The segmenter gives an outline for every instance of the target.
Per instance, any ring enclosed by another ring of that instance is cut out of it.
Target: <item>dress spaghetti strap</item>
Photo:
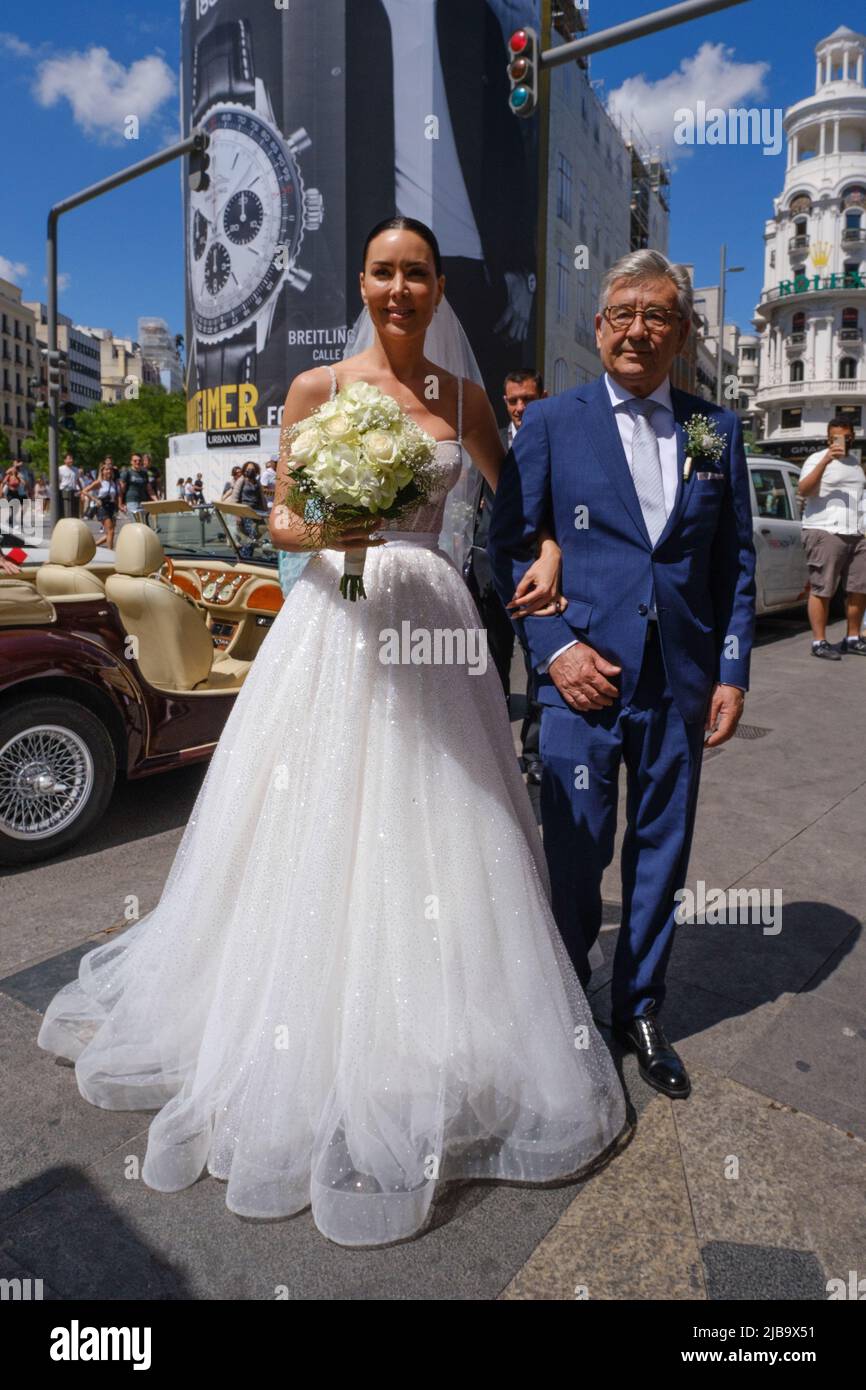
[[[458,431],[457,442],[462,448],[462,419],[463,397],[463,376],[458,376],[458,410],[457,427]]]

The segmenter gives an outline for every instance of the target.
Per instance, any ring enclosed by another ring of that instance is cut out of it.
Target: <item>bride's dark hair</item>
[[[362,268],[366,267],[367,255],[370,244],[374,238],[386,230],[397,229],[412,231],[422,238],[428,245],[432,253],[437,277],[443,274],[441,255],[438,242],[432,230],[425,223],[410,217],[397,216],[392,218],[386,219],[374,226],[365,240],[362,259]]]

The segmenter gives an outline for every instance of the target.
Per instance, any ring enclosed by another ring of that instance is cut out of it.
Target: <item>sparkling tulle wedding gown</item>
[[[436,544],[446,495],[461,467],[460,441],[439,442],[442,491],[366,556],[366,601],[346,602],[338,591],[344,556],[326,551],[312,557],[297,580],[260,648],[213,755],[158,905],[129,931],[83,957],[78,978],[53,996],[38,1036],[40,1047],[74,1061],[81,1096],[104,1109],[158,1110],[149,1127],[142,1179],[161,1193],[184,1189],[205,1172],[226,1182],[226,1205],[242,1217],[286,1217],[309,1206],[319,1230],[341,1245],[379,1244],[410,1236],[424,1225],[439,1180],[457,1178],[543,1181],[565,1177],[588,1164],[617,1137],[625,1121],[622,1087],[553,923],[543,849],[515,754],[501,686],[492,661],[480,675],[467,664],[385,664],[379,657],[383,629],[477,629],[478,613],[458,571]]]

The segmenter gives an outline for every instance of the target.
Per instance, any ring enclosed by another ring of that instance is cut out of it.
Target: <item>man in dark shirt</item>
[[[156,501],[155,495],[140,454],[136,453],[131,455],[130,466],[122,470],[120,476],[120,509],[132,515],[138,512],[143,502],[147,500]]]

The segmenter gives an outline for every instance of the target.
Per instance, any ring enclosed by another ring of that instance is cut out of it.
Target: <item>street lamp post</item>
[[[720,251],[720,282],[718,304],[717,378],[716,403],[722,406],[723,400],[724,339],[724,324],[726,289],[726,275],[744,271],[745,266],[726,267],[726,244],[722,244]]]
[[[58,459],[58,417],[59,381],[56,390],[52,390],[51,366],[59,361],[57,345],[57,251],[59,219],[61,215],[177,158],[191,154],[190,179],[207,181],[208,149],[210,137],[203,131],[196,129],[185,139],[53,205],[49,210],[47,222],[47,335],[48,389],[47,393],[50,512],[53,524],[61,517]]]

